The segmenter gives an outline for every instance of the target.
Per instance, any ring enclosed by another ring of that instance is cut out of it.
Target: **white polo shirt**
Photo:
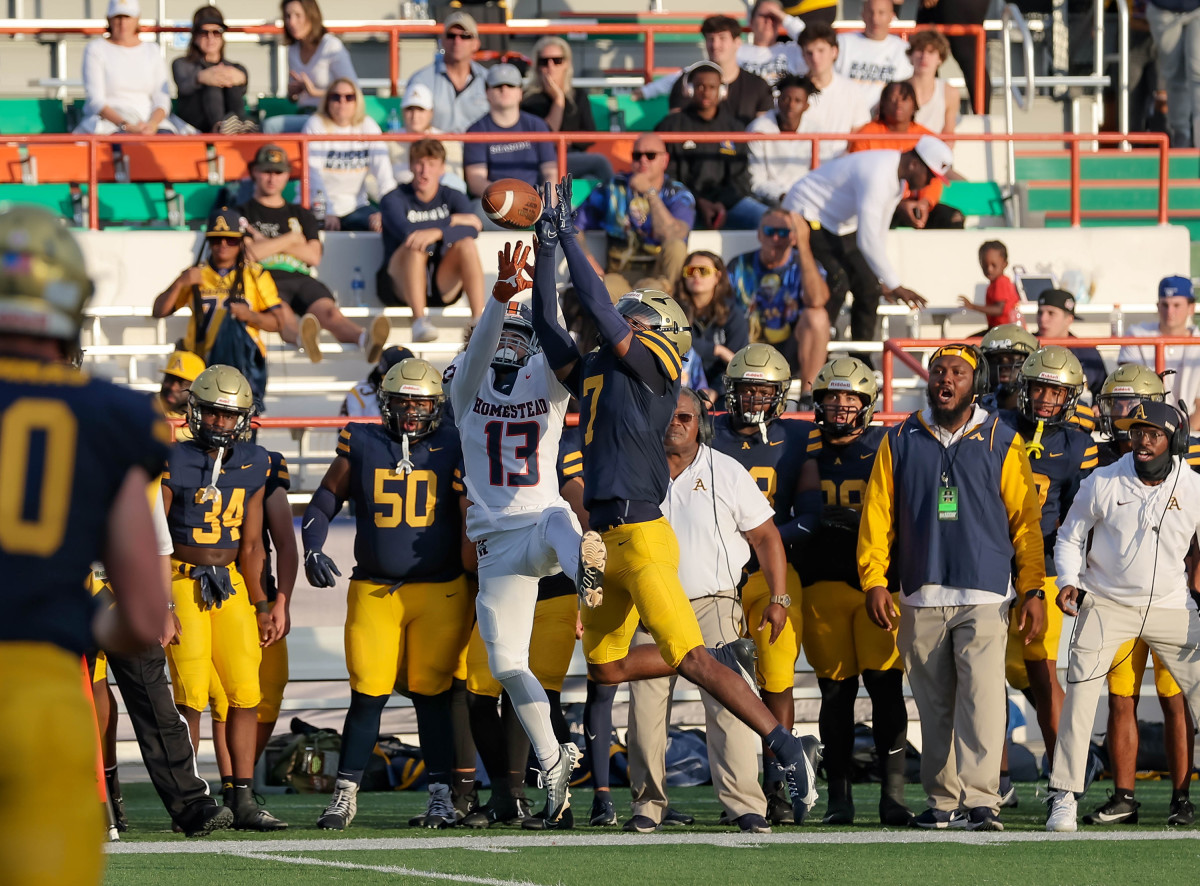
[[[835,71],[855,81],[863,96],[872,108],[878,105],[883,88],[887,83],[909,79],[913,73],[913,68],[907,56],[908,42],[898,36],[889,34],[882,40],[871,40],[861,33],[839,34],[839,54],[834,66]]]
[[[798,133],[851,133],[871,120],[872,108],[863,91],[856,83],[835,70],[832,74],[831,82],[816,94],[810,96],[808,109],[803,114]],[[823,162],[846,153],[847,142],[842,140],[820,141],[819,155]]]
[[[1168,402],[1174,407],[1178,399],[1185,400],[1188,410],[1194,411],[1194,403],[1200,396],[1200,343],[1195,346],[1165,346],[1165,369],[1175,371],[1162,379],[1168,395]],[[1154,346],[1126,346],[1121,347],[1118,356],[1118,364],[1130,362],[1142,364],[1152,369],[1156,367]],[[1125,334],[1132,337],[1151,337],[1161,335],[1158,322],[1148,322],[1134,325],[1127,329]],[[1189,325],[1187,334],[1193,337],[1200,335],[1200,329]]]
[[[746,469],[734,459],[702,444],[695,459],[680,475],[670,482],[662,511],[677,536],[680,550],[679,578],[690,600],[734,591],[740,580],[742,569],[750,558],[751,548],[743,534],[774,519],[774,510]]]

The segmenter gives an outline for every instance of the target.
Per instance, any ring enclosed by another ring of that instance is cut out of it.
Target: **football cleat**
[[[664,814],[660,825],[667,827],[685,827],[694,825],[695,821],[693,816],[670,807],[668,807]]]
[[[1195,816],[1194,806],[1188,797],[1184,796],[1173,799],[1170,805],[1170,813],[1167,820],[1168,824],[1178,826],[1185,826],[1193,824]]]
[[[719,645],[708,650],[716,660],[741,676],[753,692],[757,695],[758,689],[755,676],[757,651],[753,641],[747,638],[740,638],[732,642]]]
[[[781,782],[775,782],[766,786],[765,792],[767,801],[767,819],[773,825],[795,825],[795,817],[785,784]]]
[[[736,822],[742,834],[771,834],[772,830],[766,819],[756,814],[750,813],[738,817]]]
[[[574,828],[573,810],[568,806],[562,813],[558,821],[552,821],[548,816],[546,807],[536,815],[530,816],[521,820],[521,828],[528,830],[540,831],[551,830],[569,830]]]
[[[1077,819],[1077,800],[1072,792],[1060,790],[1052,790],[1048,799],[1049,812],[1045,826],[1047,831],[1058,832],[1074,832],[1078,830]],[[1111,800],[1106,806],[1111,805]]]
[[[317,827],[321,829],[344,830],[354,819],[357,809],[357,793],[360,785],[350,780],[340,778],[336,780],[331,801],[317,822]]]
[[[617,819],[613,802],[608,792],[595,794],[592,804],[589,823],[593,827],[605,827],[616,826]]]
[[[975,807],[968,812],[966,829],[972,831],[986,831],[999,832],[1005,829],[997,814],[987,807]]]
[[[243,805],[234,810],[233,827],[238,830],[250,830],[268,832],[287,829],[288,824],[274,816],[266,810],[259,807],[256,802],[247,805]]]
[[[910,826],[914,818],[912,811],[904,804],[891,797],[883,795],[879,803],[879,816],[881,824],[886,826],[905,827]]]
[[[571,773],[579,764],[582,753],[572,741],[559,745],[560,755],[558,761],[547,770],[539,773],[539,785],[547,791],[545,812],[547,821],[558,822],[564,811],[568,808],[570,800],[570,783]]]
[[[1110,792],[1108,801],[1092,812],[1083,816],[1083,823],[1090,825],[1133,824],[1138,823],[1138,810],[1141,804],[1135,800],[1115,796]]]
[[[848,797],[842,798],[829,798],[826,813],[822,819],[822,824],[833,825],[849,825],[854,823],[855,809],[853,801]]]
[[[457,822],[457,816],[451,798],[449,785],[431,782],[428,786],[429,794],[427,809],[419,825],[429,829],[441,829],[454,827]]]
[[[206,810],[203,818],[192,828],[180,828],[186,837],[202,837],[218,830],[228,829],[233,826],[234,820],[233,810],[228,806],[214,804]]]
[[[606,546],[600,534],[592,529],[582,534],[580,542],[579,562],[576,581],[578,592],[582,603],[588,607],[593,609],[601,605],[603,598],[603,590],[602,585],[607,556]]]
[[[967,817],[958,809],[949,811],[932,808],[928,808],[911,820],[910,826],[925,829],[962,829],[967,827]]]
[[[802,824],[811,810],[815,805],[819,797],[816,787],[816,769],[823,756],[824,746],[813,736],[808,735],[794,740],[787,750],[793,752],[786,755],[793,759],[785,763],[784,755],[778,752],[776,755],[783,767],[786,787],[791,801],[796,825]]]
[[[641,834],[651,833],[658,829],[658,825],[653,820],[646,816],[640,815],[635,815],[623,824],[622,830],[628,832],[643,833]]]

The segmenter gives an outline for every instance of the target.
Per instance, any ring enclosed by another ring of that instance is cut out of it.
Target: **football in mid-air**
[[[485,191],[482,196],[482,206],[488,218],[501,227],[516,230],[526,230],[532,228],[540,216],[543,204],[537,190],[524,181],[512,178],[495,181]]]

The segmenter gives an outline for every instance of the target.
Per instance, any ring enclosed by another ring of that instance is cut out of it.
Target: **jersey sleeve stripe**
[[[582,464],[575,465],[566,465],[563,469],[563,475],[568,477],[577,475],[582,473]]]
[[[682,365],[680,358],[676,355],[672,346],[663,338],[652,333],[643,331],[637,334],[638,339],[655,355],[666,370],[672,380],[678,378]]]

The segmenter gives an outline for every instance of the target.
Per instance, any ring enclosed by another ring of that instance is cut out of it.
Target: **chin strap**
[[[763,444],[768,444],[768,426],[765,419],[761,418],[757,423]]]
[[[404,433],[401,438],[402,452],[401,460],[397,464],[394,473],[401,476],[405,476],[413,471],[415,467],[410,458],[410,437],[408,433]]]
[[[1032,440],[1026,443],[1026,452],[1028,457],[1033,458],[1040,458],[1044,452],[1044,446],[1041,442],[1044,426],[1044,420],[1038,420],[1036,431]]]
[[[217,511],[221,510],[222,494],[217,485],[222,466],[223,459],[225,455],[225,447],[219,447],[214,461],[210,484],[202,490],[199,499],[199,503],[215,502]]]

